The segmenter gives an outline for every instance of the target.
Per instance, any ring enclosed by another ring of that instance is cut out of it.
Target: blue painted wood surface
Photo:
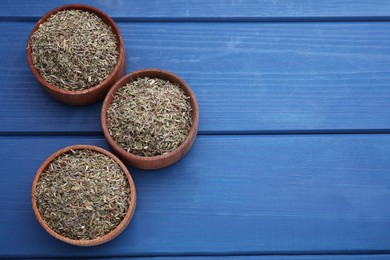
[[[193,89],[198,99],[201,114],[199,127],[200,133],[214,133],[328,131],[390,131],[390,89],[389,85],[390,59],[390,28],[388,22],[352,23],[314,23],[119,23],[127,50],[127,72],[146,67],[158,67],[171,71],[184,78]],[[25,52],[26,40],[34,23],[0,23],[0,31],[4,36],[0,41],[0,49],[8,50],[0,53],[0,58],[4,64],[0,79],[4,83],[0,98],[1,109],[0,118],[0,132],[58,132],[101,133],[99,117],[101,104],[83,108],[71,108],[48,98],[32,75],[27,65]]]
[[[172,167],[156,171],[143,171],[129,167],[137,187],[138,203],[133,221],[120,237],[104,245],[92,248],[77,248],[56,240],[43,231],[33,215],[30,202],[32,180],[37,169],[50,154],[67,145],[85,143],[107,148],[100,127],[100,103],[84,107],[71,107],[57,103],[45,94],[28,69],[25,51],[27,38],[34,24],[44,13],[68,1],[7,1],[1,1],[0,18],[0,223],[0,257],[15,258],[103,257],[114,259],[246,259],[342,260],[390,259],[390,68],[390,3],[384,0],[346,1],[244,1],[79,1],[100,8],[116,20],[124,38],[127,54],[127,72],[146,67],[156,67],[172,71],[186,80],[197,96],[200,110],[199,136],[188,155]]]
[[[94,6],[108,13],[113,17],[120,20],[165,20],[190,19],[225,20],[231,18],[242,20],[269,20],[273,21],[284,20],[304,20],[319,19],[323,20],[338,19],[344,20],[353,19],[351,20],[359,19],[371,20],[386,19],[390,17],[390,7],[387,0],[345,0],[341,1],[335,0],[276,0],[272,1],[266,0],[221,0],[217,1],[197,0],[168,0],[164,1],[158,0],[128,1],[120,0],[80,0],[76,2]],[[24,20],[39,19],[44,13],[61,5],[74,2],[65,0],[47,1],[21,0],[16,1],[10,0],[3,0],[0,15],[3,19]]]
[[[31,184],[35,171],[46,157],[62,147],[78,143],[85,143],[106,147],[105,141],[99,137],[4,137],[0,139],[0,158],[7,158],[11,163],[3,163],[0,167],[0,197],[2,201],[0,219],[4,236],[0,236],[0,245],[10,245],[2,250],[2,256],[64,257],[69,256],[106,256],[198,254],[252,254],[312,252],[329,253],[363,251],[376,252],[387,251],[390,247],[389,231],[390,219],[390,208],[384,204],[390,200],[390,136],[384,135],[294,135],[230,136],[199,136],[192,149],[185,158],[171,167],[157,171],[143,171],[130,168],[137,190],[137,207],[133,221],[121,236],[109,243],[95,248],[76,248],[53,239],[40,227],[33,215],[29,199]]]

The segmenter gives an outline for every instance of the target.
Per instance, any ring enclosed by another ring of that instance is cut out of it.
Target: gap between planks
[[[390,258],[390,250],[364,251],[355,250],[353,251],[311,252],[276,252],[254,253],[256,252],[240,253],[214,253],[174,254],[165,253],[157,254],[146,254],[130,256],[106,256],[102,257],[96,256],[92,257],[82,256],[78,256],[77,259],[147,259],[151,258],[156,259],[175,259],[177,258],[186,259],[218,258],[238,258],[242,259],[255,257],[255,259],[275,259],[274,256],[278,259],[289,259],[292,257],[297,260],[301,259],[324,259],[324,257],[331,259],[335,258],[348,260],[357,259],[355,260],[364,259],[386,259]],[[27,257],[29,258],[21,257],[12,257],[12,259],[44,259],[48,260],[55,259],[75,259],[74,255],[69,257]]]
[[[113,20],[116,22],[156,23],[156,22],[163,23],[175,23],[180,22],[184,23],[186,22],[191,23],[195,22],[202,23],[208,23],[213,22],[217,23],[246,22],[280,23],[290,22],[291,23],[302,23],[313,22],[317,23],[321,22],[326,23],[353,22],[390,22],[390,16],[373,16],[339,17],[120,17],[112,16]],[[28,17],[22,16],[0,16],[0,22],[36,22],[42,17],[34,16]]]
[[[271,135],[347,135],[376,134],[390,134],[390,129],[321,129],[319,130],[259,130],[237,131],[198,131],[198,136],[251,136],[262,135],[266,136]],[[80,136],[85,137],[103,137],[103,131],[97,131],[76,132],[48,131],[26,132],[18,131],[0,131],[0,137],[45,137],[43,136],[52,137],[76,137]]]

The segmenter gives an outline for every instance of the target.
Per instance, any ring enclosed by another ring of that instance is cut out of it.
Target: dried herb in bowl
[[[190,131],[192,123],[192,110],[189,98],[179,86],[164,79],[143,77],[130,82],[123,86],[117,90],[110,105],[107,110],[107,124],[109,133],[115,142],[128,152],[137,155],[145,157],[151,157],[166,154],[178,148],[186,139]]]
[[[128,180],[124,172],[118,163],[107,155],[99,152],[88,149],[76,149],[61,154],[51,161],[43,171],[37,181],[34,196],[39,213],[45,223],[54,231],[58,234],[67,238],[75,240],[92,240],[106,235],[115,229],[122,221],[125,217],[131,203],[136,204],[130,201],[131,193]]]
[[[33,34],[31,38],[32,59],[34,66],[39,72],[46,82],[61,89],[75,91],[87,89],[98,84],[108,77],[113,70],[118,60],[118,45],[116,37],[109,26],[99,17],[96,14],[86,11],[71,9],[60,11],[49,17],[46,22],[42,23],[39,27]]]

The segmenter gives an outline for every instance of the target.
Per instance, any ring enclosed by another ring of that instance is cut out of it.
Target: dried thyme
[[[145,157],[155,156],[165,154],[174,150],[180,146],[188,136],[192,122],[192,116],[189,98],[179,86],[164,80],[155,78],[140,78],[129,83],[122,87],[116,92],[111,104],[107,111],[107,121],[109,132],[115,142],[128,152]]]
[[[118,53],[117,42],[116,38],[109,25],[96,15],[87,11],[75,10],[64,10],[56,13],[48,18],[46,22],[42,23],[32,36],[32,56],[34,65],[44,79],[50,84],[62,89],[74,91],[86,89],[96,85],[108,77],[117,63]]]
[[[120,167],[113,159],[106,155],[95,151],[84,149],[79,150],[72,150],[59,156],[51,162],[41,175],[36,186],[35,198],[38,209],[43,219],[49,227],[59,234],[68,238],[78,240],[91,240],[105,235],[117,227],[123,219],[128,211],[130,198],[130,187],[126,176]]]

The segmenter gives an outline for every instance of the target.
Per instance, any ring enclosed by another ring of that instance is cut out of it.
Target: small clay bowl
[[[72,4],[68,5],[64,5],[49,12],[39,20],[33,29],[29,37],[27,45],[27,57],[29,66],[32,72],[47,93],[55,99],[63,103],[71,105],[86,105],[91,104],[103,99],[110,88],[114,83],[124,75],[126,63],[126,57],[125,48],[121,34],[116,24],[108,15],[96,8],[80,4]],[[60,11],[69,9],[73,9],[87,11],[95,14],[110,26],[117,39],[119,56],[118,57],[117,63],[113,70],[108,77],[97,85],[84,90],[73,91],[61,89],[48,83],[40,74],[33,64],[31,43],[32,39],[31,38],[33,34],[39,27],[43,23],[52,15]]]
[[[124,160],[132,166],[143,169],[159,169],[171,165],[183,157],[189,150],[196,139],[199,119],[199,112],[196,98],[193,92],[183,79],[174,74],[164,70],[156,69],[143,69],[141,70],[135,71],[121,78],[111,89],[104,100],[101,112],[101,122],[105,138],[111,148]],[[175,150],[163,155],[148,157],[141,156],[130,153],[125,150],[115,142],[109,133],[107,122],[107,111],[117,90],[129,82],[143,77],[158,78],[169,81],[176,84],[183,89],[186,95],[190,97],[189,99],[192,109],[192,125],[189,134],[183,143]]]
[[[95,146],[89,145],[74,145],[72,146],[66,147],[56,152],[49,157],[40,167],[35,175],[32,187],[32,207],[35,215],[41,225],[49,234],[58,239],[62,241],[73,245],[80,246],[94,246],[102,244],[107,242],[113,239],[121,233],[127,226],[130,222],[133,216],[136,206],[136,191],[134,183],[130,174],[126,167],[116,156],[109,152],[101,148]],[[121,168],[125,174],[127,178],[131,190],[130,197],[130,205],[128,210],[124,218],[120,224],[113,230],[109,233],[101,237],[95,239],[89,240],[75,240],[61,235],[56,232],[49,227],[45,222],[38,211],[37,204],[35,200],[35,196],[36,186],[39,178],[43,172],[52,161],[58,156],[71,150],[79,150],[82,149],[87,149],[99,152],[108,156],[112,158]]]

